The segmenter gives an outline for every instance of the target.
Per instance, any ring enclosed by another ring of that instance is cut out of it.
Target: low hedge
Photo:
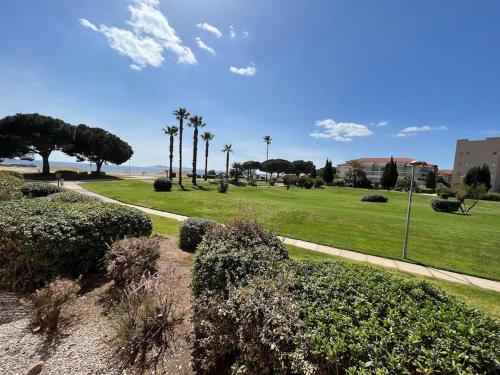
[[[194,252],[208,230],[214,227],[217,224],[213,221],[201,218],[188,218],[187,220],[183,221],[180,227],[179,234],[179,247],[183,250],[187,251]]]
[[[291,262],[290,267],[295,275],[293,293],[300,304],[309,339],[308,350],[317,365],[321,374],[340,373],[406,374],[425,373],[454,374],[459,373],[470,374],[474,373],[495,374],[500,372],[500,323],[467,306],[426,282],[405,280],[367,266],[348,264],[344,262]]]
[[[64,203],[47,200],[25,200],[9,201],[0,206],[0,275],[0,283],[7,286],[12,290],[32,290],[57,276],[75,277],[91,269],[95,269],[100,265],[109,244],[118,239],[128,236],[134,237],[150,235],[152,231],[152,223],[148,216],[137,210],[113,204],[99,203]]]
[[[454,213],[458,211],[461,205],[459,201],[455,201],[446,199],[435,199],[431,201],[431,206],[434,211],[441,212],[450,213]]]
[[[384,203],[388,202],[388,198],[382,195],[378,194],[368,194],[370,195],[366,195],[361,198],[361,201],[366,202],[375,202]]]
[[[42,182],[30,182],[24,184],[21,189],[23,195],[31,198],[40,197],[44,197],[55,193],[59,193],[64,190],[60,187],[54,185]]]
[[[155,179],[153,184],[155,192],[156,191],[162,192],[165,191],[171,191],[172,187],[172,181],[169,179],[165,177],[160,177]]]
[[[52,194],[48,196],[48,199],[54,202],[71,203],[93,202],[97,202],[98,200],[99,199],[95,198],[81,194],[76,192],[65,190],[64,192]]]
[[[488,194],[484,194],[481,198],[481,200],[494,201],[499,201],[500,203],[500,193],[486,193]]]

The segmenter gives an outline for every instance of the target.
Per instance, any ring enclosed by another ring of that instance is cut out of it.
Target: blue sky
[[[0,7],[0,116],[21,112],[38,112],[58,117],[75,124],[82,123],[111,130],[129,142],[135,150],[132,165],[167,164],[168,141],[160,129],[167,124],[176,124],[170,112],[180,105],[205,118],[207,129],[215,133],[209,167],[221,169],[224,165],[223,144],[233,143],[234,160],[265,159],[265,147],[261,137],[270,133],[273,139],[269,156],[290,159],[309,159],[321,166],[327,157],[337,162],[364,156],[410,156],[436,163],[445,168],[452,166],[456,139],[500,136],[500,3],[496,0],[465,1],[335,0],[130,0],[4,0]],[[190,164],[192,133],[186,129],[184,166]],[[53,160],[69,160],[56,153]]]

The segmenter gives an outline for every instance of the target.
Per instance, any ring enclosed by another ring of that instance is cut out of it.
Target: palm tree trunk
[[[172,134],[170,137],[170,143],[169,152],[170,150],[169,157],[169,174],[168,176],[170,180],[172,180],[172,176],[173,160],[173,154],[174,142],[174,138]]]
[[[193,138],[193,154],[192,173],[192,183],[193,185],[197,185],[197,180],[196,182],[197,174],[196,168],[197,162],[197,155],[198,135],[198,128],[195,126]]]
[[[266,146],[266,162],[268,161],[269,147],[269,143],[267,143]],[[268,178],[267,175],[267,170],[266,172],[266,182]]]
[[[179,121],[179,169],[178,174],[179,172],[178,183],[181,187],[182,185],[182,148],[183,128],[183,118],[181,117]]]
[[[204,180],[207,181],[208,177],[207,178],[208,164],[208,157],[209,147],[209,143],[207,140],[206,144],[205,153],[205,169]]]
[[[226,178],[229,178],[229,152],[227,152],[226,159]]]

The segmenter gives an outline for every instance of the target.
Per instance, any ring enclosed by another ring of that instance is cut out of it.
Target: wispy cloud
[[[235,39],[236,35],[236,33],[233,26],[230,26],[229,29],[230,29],[229,33],[230,37],[230,39]]]
[[[197,27],[202,29],[213,34],[218,38],[221,38],[223,35],[221,31],[216,27],[205,22],[201,23],[199,23],[196,25]]]
[[[332,119],[326,119],[317,121],[315,125],[320,129],[310,134],[311,137],[318,138],[328,139],[332,138],[336,141],[343,142],[347,142],[351,141],[356,137],[364,137],[372,135],[374,133],[366,126],[361,124],[351,123],[337,122]]]
[[[398,132],[397,134],[393,135],[393,137],[409,137],[414,136],[420,133],[434,131],[440,131],[448,129],[444,126],[433,127],[426,125],[423,126],[410,126],[403,129]]]
[[[249,32],[247,31],[243,31],[243,35],[246,37],[250,36],[249,35]]]
[[[252,64],[253,65],[242,68],[244,67],[239,67],[231,66],[229,69],[232,73],[245,76],[253,76],[255,75],[257,71],[256,67]]]
[[[216,54],[214,49],[205,44],[201,38],[200,37],[196,37],[195,39],[199,48],[207,51],[213,55],[215,55]]]
[[[135,70],[140,70],[149,65],[156,67],[161,66],[164,61],[163,52],[165,50],[174,53],[177,57],[178,63],[195,64],[197,63],[195,56],[189,47],[183,45],[182,40],[177,36],[176,32],[170,25],[165,15],[158,8],[159,0],[133,0],[132,4],[128,8],[131,16],[127,23],[131,28],[131,30],[103,25],[97,26],[85,18],[80,19],[80,23],[85,27],[93,31],[103,34],[106,38],[110,47],[116,50],[122,55],[129,57],[134,62],[129,66]]]
[[[381,121],[377,123],[376,122],[375,126],[380,127],[385,127],[389,125],[390,124],[386,121]]]

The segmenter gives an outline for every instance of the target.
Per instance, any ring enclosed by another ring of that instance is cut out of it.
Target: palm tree
[[[169,173],[168,177],[172,180],[172,170],[173,160],[174,142],[174,138],[178,133],[178,128],[175,126],[168,126],[163,130],[165,134],[169,135],[170,140],[169,147]]]
[[[178,182],[181,187],[182,185],[182,144],[183,128],[183,124],[184,120],[188,118],[190,114],[189,113],[186,108],[181,107],[176,110],[173,111],[173,115],[176,117],[179,122],[179,175]]]
[[[231,152],[233,152],[231,143],[230,145],[226,144],[223,150],[221,151],[226,153],[226,179],[229,175],[229,156]]]
[[[362,165],[359,160],[352,160],[347,162],[347,163],[349,170],[349,175],[352,176],[353,180],[353,186],[356,187],[357,177],[363,172],[362,167]]]
[[[263,137],[263,139],[266,144],[266,161],[268,161],[269,153],[269,145],[270,145],[272,140],[271,137],[272,136],[267,135]],[[267,179],[267,171],[266,173],[266,181]]]
[[[209,142],[213,139],[215,135],[213,133],[209,132],[204,132],[201,136],[202,140],[205,141],[205,167],[204,180],[207,181],[207,168],[208,164],[209,146]]]
[[[197,164],[197,159],[198,137],[198,129],[203,127],[206,125],[203,121],[203,118],[200,116],[194,116],[189,119],[189,127],[193,127],[194,129],[193,140],[193,151],[192,174],[192,183],[193,185],[197,185],[197,180],[196,182],[197,174],[196,168]]]

